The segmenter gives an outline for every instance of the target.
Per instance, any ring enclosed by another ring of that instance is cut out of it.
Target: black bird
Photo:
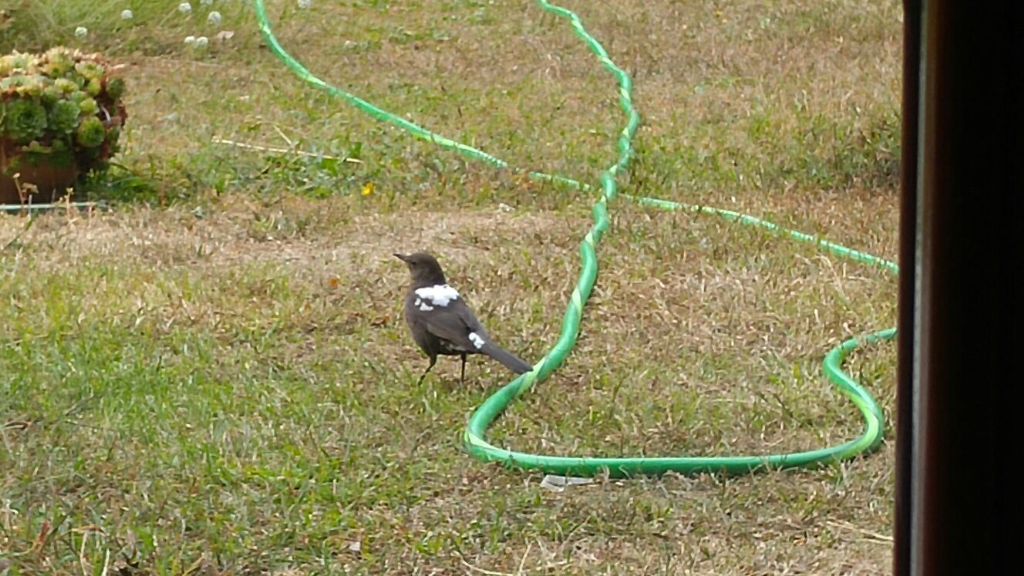
[[[404,315],[415,341],[429,358],[429,365],[419,379],[418,385],[435,365],[438,355],[460,356],[462,361],[460,382],[464,382],[466,359],[468,354],[486,354],[517,374],[522,374],[533,370],[532,366],[500,347],[493,341],[457,291],[448,284],[441,267],[435,257],[427,253],[419,252],[407,255],[397,253],[393,254],[406,263],[410,271],[412,280],[405,302]]]

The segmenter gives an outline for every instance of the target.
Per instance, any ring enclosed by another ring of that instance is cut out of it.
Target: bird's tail
[[[512,371],[517,374],[521,374],[529,372],[533,370],[532,366],[513,354],[503,349],[492,342],[489,342],[481,348],[481,352],[496,360]]]

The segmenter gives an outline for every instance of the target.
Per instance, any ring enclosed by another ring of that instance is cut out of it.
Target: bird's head
[[[410,272],[412,278],[413,286],[416,287],[447,284],[444,274],[440,265],[434,256],[425,252],[418,252],[406,255],[399,253],[393,255],[405,262]]]

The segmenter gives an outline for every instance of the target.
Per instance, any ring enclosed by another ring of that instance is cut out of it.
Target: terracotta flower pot
[[[73,186],[79,177],[79,171],[75,161],[60,161],[46,162],[44,158],[37,155],[33,158],[21,160],[17,157],[0,158],[0,204],[19,204],[28,203],[37,204],[48,203],[58,200],[66,195],[67,189]],[[17,183],[13,177],[18,174]],[[17,185],[21,185],[21,194]],[[22,193],[28,196],[23,197]]]

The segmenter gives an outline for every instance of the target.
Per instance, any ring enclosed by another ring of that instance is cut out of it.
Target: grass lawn
[[[730,477],[716,475],[608,480],[555,493],[540,486],[541,475],[482,464],[462,452],[461,437],[468,415],[511,376],[495,362],[473,357],[460,387],[458,361],[445,357],[421,386],[415,383],[426,362],[407,333],[400,311],[408,273],[393,251],[433,250],[496,340],[533,363],[556,342],[595,196],[473,163],[389,128],[298,80],[263,46],[248,2],[220,0],[181,15],[175,1],[15,0],[0,17],[0,52],[38,50],[60,43],[105,53],[124,65],[129,117],[116,167],[84,186],[91,198],[108,201],[112,210],[0,216],[0,574],[96,574],[880,574],[890,570],[893,475],[892,432],[877,453],[827,468]],[[499,418],[490,436],[499,445],[547,454],[620,456],[765,454],[825,447],[860,434],[860,414],[823,377],[820,361],[830,348],[850,337],[895,325],[896,279],[885,272],[824,256],[811,247],[704,216],[661,213],[616,200],[612,227],[599,247],[601,270],[577,346],[564,367]],[[896,258],[900,5],[860,0],[565,2],[635,81],[635,103],[643,119],[622,191],[745,212],[890,259]],[[615,139],[624,124],[616,84],[564,22],[527,1],[315,2],[306,10],[292,0],[267,2],[281,44],[321,78],[413,121],[524,167],[592,182],[616,157]],[[890,421],[895,405],[895,347],[883,344],[856,351],[847,369],[875,395]],[[211,38],[205,51],[183,44],[187,34]],[[219,28],[206,21],[211,8],[223,13]]]

